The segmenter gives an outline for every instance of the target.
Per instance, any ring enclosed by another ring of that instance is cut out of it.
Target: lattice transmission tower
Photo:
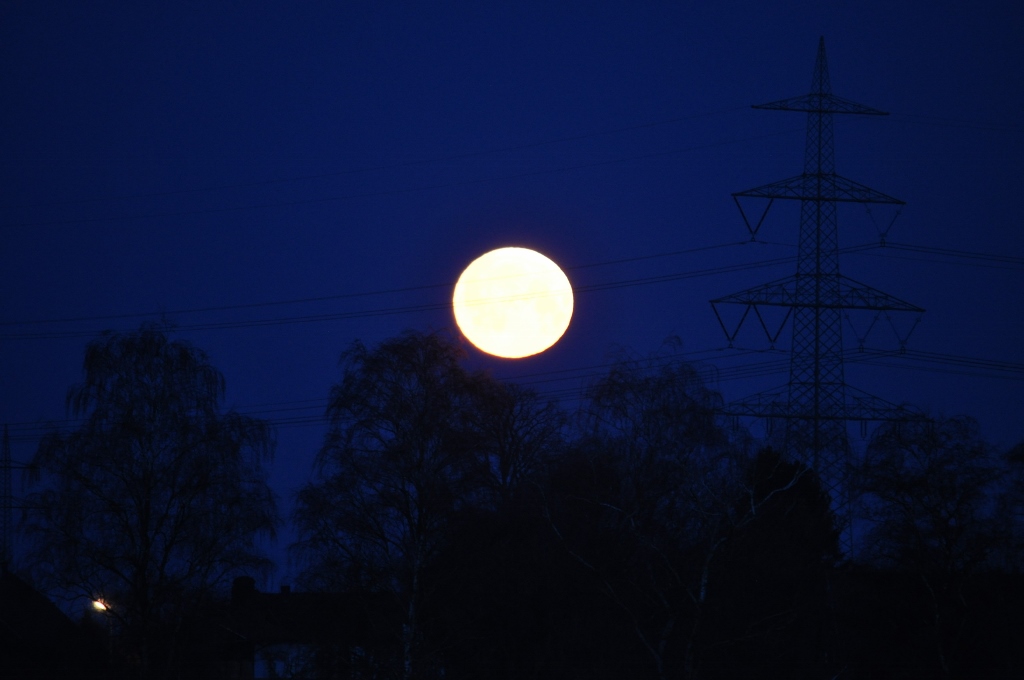
[[[883,204],[902,206],[904,202],[836,174],[833,137],[833,114],[884,115],[888,113],[832,95],[824,39],[820,38],[810,94],[754,106],[758,109],[805,112],[807,116],[804,170],[801,175],[732,194],[753,240],[774,200],[800,200],[800,219],[796,274],[710,301],[731,346],[743,322],[753,314],[773,344],[787,321],[792,320],[789,385],[733,402],[726,407],[727,414],[765,418],[785,424],[784,445],[788,454],[814,468],[829,491],[838,517],[849,526],[848,477],[851,451],[846,429],[848,421],[903,420],[914,417],[909,411],[847,385],[844,376],[842,321],[846,309],[875,310],[876,314],[894,312],[923,313],[923,309],[839,274],[838,203]],[[740,198],[766,199],[768,203],[754,226],[743,211]],[[730,330],[718,309],[724,303],[745,306],[739,322]],[[781,324],[770,329],[761,310],[764,306],[787,308]],[[852,548],[852,533],[843,530],[843,547],[848,553]]]

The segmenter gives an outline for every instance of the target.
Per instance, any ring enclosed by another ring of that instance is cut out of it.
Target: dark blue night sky
[[[837,172],[907,202],[887,239],[912,248],[869,249],[843,258],[842,273],[927,309],[901,357],[847,364],[847,382],[894,402],[908,402],[936,415],[970,414],[1002,448],[1024,439],[1024,354],[1020,291],[1024,289],[1024,231],[1021,224],[1024,87],[1024,7],[1019,2],[963,3],[817,2],[601,3],[86,3],[8,1],[0,11],[0,202],[3,206],[0,290],[0,422],[10,422],[14,459],[29,459],[47,423],[62,425],[66,388],[79,380],[84,344],[103,329],[128,330],[162,318],[209,355],[228,380],[228,406],[277,422],[279,446],[271,477],[286,513],[296,487],[305,481],[325,427],[321,416],[341,351],[357,338],[371,345],[404,329],[451,329],[450,288],[465,264],[492,247],[534,247],[564,266],[578,292],[573,323],[560,343],[543,355],[513,362],[470,351],[471,364],[571,403],[583,385],[621,350],[649,354],[671,335],[704,364],[728,400],[786,383],[785,352],[772,353],[751,325],[730,351],[707,300],[793,273],[793,262],[692,274],[795,255],[798,205],[775,205],[753,244],[730,194],[798,174],[803,168],[804,116],[749,107],[808,92],[819,35],[825,35],[834,94],[891,112],[887,118],[836,118]],[[877,243],[894,212],[853,205],[839,211],[840,247]],[[893,330],[880,321],[864,344],[871,348],[897,348]],[[844,335],[851,349],[871,319],[854,319]],[[899,318],[901,333],[916,320]]]

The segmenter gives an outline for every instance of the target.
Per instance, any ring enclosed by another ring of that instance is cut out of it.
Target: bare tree
[[[541,482],[547,466],[564,447],[567,418],[554,402],[542,402],[535,393],[518,385],[492,382],[487,385],[477,425],[481,436],[484,459],[482,486],[491,494],[486,504],[495,509],[507,508],[525,493],[533,493]]]
[[[699,677],[708,669],[701,664],[721,662],[720,649],[750,650],[774,635],[783,636],[796,628],[795,601],[805,608],[812,597],[800,584],[786,583],[786,595],[737,599],[731,593],[743,580],[770,579],[799,567],[800,573],[820,573],[836,552],[836,535],[827,499],[808,470],[766,449],[757,457],[749,456],[750,437],[721,416],[721,396],[706,385],[698,367],[657,353],[648,359],[619,361],[589,389],[575,455],[590,462],[577,468],[572,488],[552,492],[551,526],[572,556],[621,614],[621,627],[632,632],[657,678]],[[755,598],[764,621],[745,620]],[[587,466],[593,471],[589,485],[582,482]],[[784,541],[793,531],[803,534],[798,541]],[[584,522],[573,517],[585,512]]]
[[[996,537],[993,533],[994,489],[1003,472],[993,449],[981,436],[976,421],[967,417],[956,417],[931,421],[891,424],[882,428],[871,440],[864,463],[857,473],[857,490],[867,495],[866,507],[874,526],[869,539],[869,551],[873,558],[890,566],[913,569],[945,578],[971,571],[985,564]]]
[[[423,647],[423,611],[430,590],[424,572],[442,545],[454,513],[479,492],[484,461],[480,410],[489,379],[466,371],[461,365],[462,349],[443,335],[410,332],[369,349],[357,341],[342,356],[343,377],[332,389],[328,409],[331,427],[317,459],[317,479],[300,490],[295,518],[302,537],[294,548],[307,564],[306,579],[316,587],[333,590],[360,588],[393,593],[403,613],[397,637],[398,676],[408,678],[425,675],[428,653]]]
[[[916,574],[925,590],[933,624],[934,648],[940,672],[947,677],[954,672],[950,652],[956,647],[965,603],[962,589],[967,578],[987,565],[1002,536],[995,491],[1003,471],[992,447],[981,436],[976,421],[966,416],[927,421],[895,423],[884,426],[872,438],[864,461],[855,478],[858,489],[865,497],[864,505],[874,525],[868,536],[868,556],[883,566]]]
[[[270,562],[255,549],[257,536],[274,534],[277,510],[262,467],[273,453],[274,442],[267,422],[220,410],[225,381],[203,352],[182,341],[172,341],[160,330],[146,326],[130,334],[106,334],[86,347],[83,382],[68,391],[68,408],[82,423],[72,432],[54,432],[44,437],[31,464],[30,477],[36,488],[27,500],[26,528],[34,546],[35,574],[47,585],[71,596],[104,602],[107,615],[117,622],[123,650],[142,677],[169,675],[176,669],[184,625],[217,589],[226,589],[235,575],[270,569]]]
[[[997,514],[1003,526],[1004,540],[999,547],[998,563],[1001,568],[1009,572],[1018,573],[1024,572],[1024,442],[1019,442],[1005,454],[1006,474],[999,496]]]
[[[696,366],[655,355],[645,360],[624,359],[616,364],[588,390],[589,403],[582,412],[579,448],[599,465],[615,466],[619,480],[616,488],[595,489],[595,494],[564,500],[593,506],[602,524],[617,534],[627,553],[619,564],[601,565],[602,557],[573,544],[572,531],[564,531],[555,517],[551,524],[581,565],[599,582],[605,593],[622,611],[660,678],[669,675],[668,658],[678,655],[678,640],[683,639],[683,666],[692,673],[693,641],[700,624],[707,596],[709,568],[730,527],[733,501],[739,490],[741,455],[717,413],[722,398],[706,386]]]

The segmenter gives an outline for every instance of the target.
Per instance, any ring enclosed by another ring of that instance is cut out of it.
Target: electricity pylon
[[[726,408],[727,414],[782,420],[785,424],[784,442],[788,454],[814,468],[830,492],[838,517],[849,525],[848,473],[851,453],[847,433],[847,421],[904,420],[913,417],[909,411],[846,385],[844,377],[842,319],[845,309],[876,310],[876,314],[894,312],[923,313],[923,309],[839,274],[838,203],[883,204],[902,206],[904,202],[836,174],[833,135],[833,114],[884,115],[888,113],[832,95],[823,37],[819,41],[810,94],[754,106],[758,109],[807,112],[804,172],[798,176],[733,194],[753,240],[774,200],[800,200],[801,208],[796,274],[710,301],[730,344],[752,310],[773,345],[786,321],[792,318],[789,385],[731,403]],[[769,201],[756,225],[751,226],[739,198],[763,198]],[[730,332],[717,308],[723,303],[746,306],[738,324]],[[769,331],[760,307],[786,307],[782,325]],[[850,531],[843,531],[843,546],[848,553],[853,547]]]

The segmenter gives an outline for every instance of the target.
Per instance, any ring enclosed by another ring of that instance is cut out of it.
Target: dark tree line
[[[720,415],[721,398],[693,366],[665,356],[620,360],[587,387],[582,408],[572,415],[530,391],[466,369],[461,346],[445,335],[408,332],[371,348],[355,342],[342,356],[341,378],[329,393],[329,430],[317,457],[314,480],[298,491],[294,519],[301,539],[292,547],[304,589],[379,603],[374,636],[320,643],[298,671],[309,677],[423,680],[438,678],[708,678],[1017,677],[1023,666],[1015,650],[1020,631],[997,622],[1024,603],[1021,547],[1024,540],[1024,453],[993,451],[967,417],[880,427],[851,478],[864,521],[856,555],[841,555],[832,503],[813,470],[758,442]],[[254,548],[254,536],[274,530],[277,515],[260,466],[274,447],[268,423],[218,410],[224,381],[200,351],[152,329],[95,341],[87,351],[85,382],[70,392],[69,404],[86,418],[75,432],[47,437],[34,461],[39,483],[27,527],[36,540],[36,575],[52,588],[116,598],[125,656],[138,676],[184,677],[203,663],[193,625],[233,577],[269,567]]]
[[[1004,575],[1020,574],[1020,455],[1001,457],[985,443],[970,418],[951,418],[879,428],[852,480],[865,514],[863,548],[854,562],[841,555],[831,501],[813,471],[755,442],[720,416],[721,399],[692,365],[659,358],[619,361],[586,389],[585,406],[571,417],[533,393],[466,371],[458,346],[443,336],[408,333],[370,349],[356,343],[344,356],[342,380],[330,395],[331,430],[319,455],[319,477],[299,494],[299,546],[309,587],[383,591],[397,603],[390,646],[359,650],[359,664],[332,666],[346,677],[500,678],[973,677],[1021,668],[979,611]],[[899,620],[899,636],[887,627]]]

